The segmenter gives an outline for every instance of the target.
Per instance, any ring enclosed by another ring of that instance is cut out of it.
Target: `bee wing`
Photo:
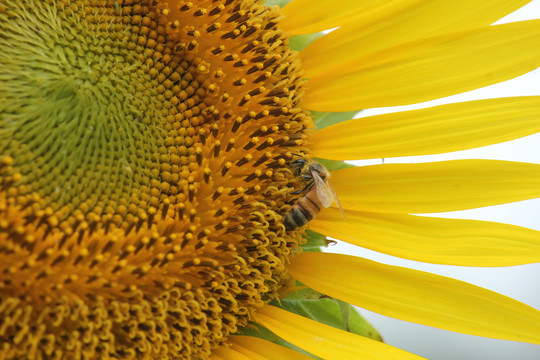
[[[312,176],[314,180],[314,184],[317,195],[319,199],[324,207],[330,207],[334,199],[334,194],[333,190],[329,184],[329,183],[324,181],[316,171],[312,171]]]
[[[333,199],[336,203],[339,210],[344,220],[346,220],[346,217],[343,209],[340,203],[336,193],[330,182],[328,180],[327,184],[332,194]]]
[[[335,201],[340,212],[344,220],[347,220],[343,209],[340,203],[336,193],[328,179],[325,182],[316,172],[312,172],[312,176],[315,183],[315,187],[317,195],[323,206],[328,207]]]

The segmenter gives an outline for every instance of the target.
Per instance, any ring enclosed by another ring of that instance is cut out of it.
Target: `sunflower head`
[[[510,79],[540,65],[540,20],[490,25],[527,1],[376,1],[270,0],[266,3],[288,3],[283,9],[267,6],[260,0],[7,0],[0,3],[0,359],[224,359],[261,358],[304,359],[307,352],[326,359],[414,359],[418,357],[380,342],[380,335],[355,312],[350,303],[395,318],[480,336],[540,343],[540,312],[514,300],[461,281],[345,255],[320,253],[329,236],[380,252],[412,260],[450,265],[501,266],[525,264],[539,261],[538,232],[506,224],[411,215],[467,209],[539,197],[540,167],[536,164],[473,160],[349,167],[343,160],[375,159],[449,152],[515,139],[538,131],[539,97],[488,99],[349,120],[360,109],[420,103]],[[332,186],[320,187],[330,176],[348,217],[345,223],[336,208],[323,209],[337,199]],[[304,225],[310,226],[304,240]]]
[[[291,192],[301,185],[291,170],[292,153],[305,153],[306,129],[313,127],[312,119],[300,106],[302,78],[298,56],[287,47],[287,35],[277,27],[281,13],[256,1],[231,0],[165,3],[145,1],[8,1],[0,9],[0,62],[2,66],[0,94],[1,183],[0,200],[0,302],[2,351],[10,357],[28,356],[43,357],[159,357],[203,358],[231,333],[246,325],[252,311],[275,297],[287,278],[285,268],[300,239],[298,232],[286,233],[281,219],[291,206]]]

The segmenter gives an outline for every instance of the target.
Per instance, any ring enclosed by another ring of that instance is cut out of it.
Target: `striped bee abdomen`
[[[305,225],[310,221],[320,212],[322,205],[317,195],[315,188],[313,188],[302,197],[294,204],[289,212],[284,217],[283,223],[287,231],[295,230]]]

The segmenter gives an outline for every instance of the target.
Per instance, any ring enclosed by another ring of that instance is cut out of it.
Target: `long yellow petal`
[[[229,346],[221,346],[215,350],[210,358],[213,360],[273,360],[267,357],[262,353],[254,351],[248,350],[236,344],[233,344]]]
[[[235,335],[229,337],[229,341],[239,346],[239,351],[244,351],[241,349],[246,349],[247,351],[256,352],[264,356],[269,360],[312,360],[312,358],[289,348],[258,338],[250,336],[241,336]]]
[[[327,159],[344,160],[383,158],[441,153],[466,149],[507,141],[535,133],[540,131],[540,96],[530,96],[482,100],[444,105],[424,109],[380,115],[346,121],[325,128],[312,135],[312,149],[314,156]]]
[[[366,360],[419,359],[423,358],[374,340],[331,327],[272,306],[268,305],[257,311],[255,321],[289,342],[307,350],[311,353],[327,360],[355,360],[362,359]]]
[[[485,221],[424,217],[400,214],[372,213],[346,211],[347,220],[343,221],[340,212],[333,208],[322,212],[309,225],[310,229],[331,237],[372,250],[407,259],[431,263],[467,266],[508,266],[540,262],[540,232],[517,226]]]
[[[220,356],[213,354],[211,354],[209,358],[211,360],[226,360],[224,359]]]
[[[335,171],[332,177],[332,183],[344,209],[368,212],[420,213],[432,213],[467,209],[517,201],[540,197],[540,165],[536,164],[493,160],[456,160],[439,162],[412,164],[388,164],[349,168]]]
[[[537,42],[540,37],[540,19],[493,26],[489,26],[427,38],[400,45],[366,56],[358,56],[356,49],[348,49],[348,54],[340,58],[334,55],[324,57],[317,68],[305,68],[308,81],[304,103],[308,109],[319,111],[346,111],[385,106],[402,105],[426,101],[470,90],[509,79],[535,69],[540,65],[540,47]]]
[[[373,2],[353,1],[353,5],[348,5],[349,15],[343,17],[344,7],[336,6],[336,2],[331,0],[316,1],[295,0],[283,9],[287,18],[279,25],[294,33],[305,28],[311,31],[326,30],[325,21],[331,22],[330,27],[345,25],[339,29],[319,38],[302,51],[303,67],[311,67],[317,62],[330,60],[335,57],[340,58],[355,48],[358,55],[366,55],[399,44],[434,35],[488,25],[528,3],[531,0],[482,0],[460,1],[434,0],[381,1],[385,6],[373,7]],[[367,6],[371,6],[371,12]]]
[[[411,269],[385,265],[361,258],[339,254],[317,253],[302,253],[292,260],[289,273],[304,284],[325,294],[387,316],[462,333],[493,338],[540,344],[540,311],[503,295],[457,280]]]
[[[432,33],[436,30],[442,31],[447,28],[458,30],[466,27],[488,25],[526,4],[529,0],[493,0],[489,2],[482,0],[475,0],[464,2],[449,2],[445,0],[372,0],[368,1],[348,0],[342,0],[338,2],[331,0],[312,1],[308,0],[294,0],[281,9],[286,18],[280,23],[280,27],[293,34],[300,34],[317,32],[344,25],[350,24],[356,34],[366,36],[371,35],[366,29],[371,26],[383,41],[390,37],[399,41],[405,33],[408,38]],[[380,35],[384,33],[391,35],[386,37]]]
[[[282,12],[285,17],[280,23],[280,27],[294,35],[318,32],[350,23],[362,24],[371,22],[370,17],[378,17],[387,16],[412,5],[426,1],[427,0],[342,0],[337,3],[333,0],[322,0],[317,1],[307,0],[294,0],[283,7]]]

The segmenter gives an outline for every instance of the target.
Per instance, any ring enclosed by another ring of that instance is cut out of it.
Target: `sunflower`
[[[472,160],[351,167],[342,160],[433,154],[503,142],[539,131],[540,98],[522,97],[474,101],[346,121],[361,109],[416,103],[451,95],[516,77],[540,66],[540,20],[493,26],[489,25],[529,1],[438,0],[364,1],[297,0],[263,4],[260,0],[84,0],[9,0],[0,2],[0,348],[0,358],[73,359],[121,358],[232,359],[416,359],[420,357],[382,343],[380,335],[351,308],[351,304],[396,318],[478,336],[540,344],[540,312],[517,301],[461,281],[345,255],[319,252],[327,236],[402,258],[440,264],[478,266],[507,266],[540,261],[539,233],[526,228],[490,222],[423,217],[416,214],[452,211],[540,197],[540,165],[502,161]],[[336,206],[322,209],[319,180],[336,190],[346,215],[345,222]],[[332,171],[331,180],[322,178],[325,168]],[[284,220],[294,212],[295,225]],[[312,201],[310,210],[301,206],[302,202]],[[317,174],[308,164],[320,164]]]

